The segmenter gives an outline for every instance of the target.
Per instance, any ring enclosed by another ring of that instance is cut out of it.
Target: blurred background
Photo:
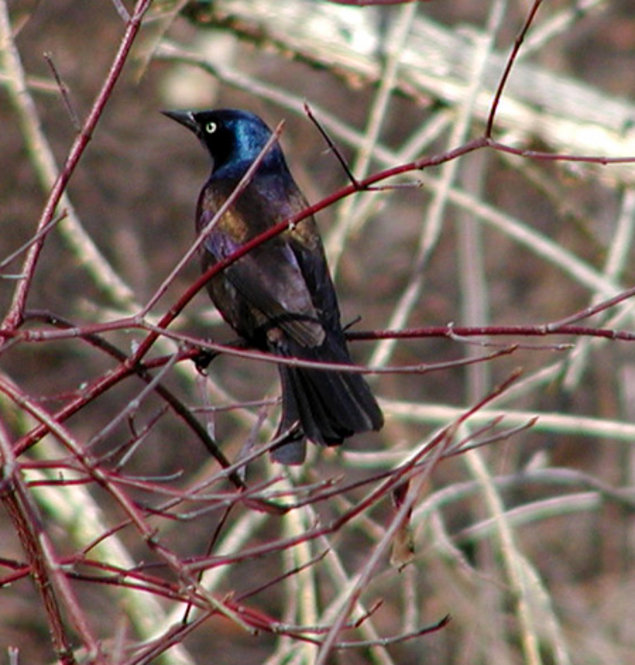
[[[229,554],[331,524],[367,496],[375,477],[401,464],[521,367],[517,382],[455,430],[454,443],[493,442],[430,465],[411,522],[413,561],[399,571],[383,552],[351,614],[351,623],[371,611],[358,630],[342,633],[341,640],[371,641],[363,647],[336,649],[325,663],[558,663],[626,665],[635,659],[635,641],[628,619],[633,609],[635,355],[632,342],[568,335],[540,337],[518,334],[486,337],[441,336],[350,342],[355,361],[388,370],[368,378],[387,415],[384,430],[349,440],[343,450],[311,451],[308,464],[290,475],[261,456],[248,467],[246,482],[297,499],[314,496],[308,487],[327,482],[342,491],[281,516],[237,505],[224,522],[224,503],[206,494],[178,507],[171,519],[146,514],[165,546],[184,562],[204,556],[211,533],[217,534],[211,554],[227,554],[207,586],[218,597],[247,595],[244,603],[285,626],[328,628],[395,515],[388,495],[330,534],[256,558],[233,560]],[[272,127],[285,120],[281,141],[294,177],[312,204],[350,183],[345,172],[304,109],[306,103],[359,179],[413,160],[442,154],[482,135],[508,55],[531,7],[531,2],[427,2],[371,7],[314,0],[217,0],[152,3],[123,71],[59,206],[65,218],[46,236],[26,308],[83,325],[115,321],[140,311],[194,241],[194,204],[211,166],[195,138],[158,113],[162,109],[236,107],[257,112]],[[537,326],[562,319],[632,287],[634,279],[635,163],[600,164],[532,159],[486,149],[378,183],[380,188],[340,199],[317,215],[345,319],[355,332],[437,326]],[[125,30],[131,2],[2,1],[6,21],[0,78],[0,257],[6,258],[32,237],[52,183],[55,163],[60,168],[105,79]],[[522,46],[497,110],[493,137],[517,150],[615,158],[635,155],[635,20],[629,0],[543,3]],[[131,407],[145,384],[130,377],[94,399],[64,424],[103,468],[150,483],[121,483],[137,506],[156,506],[220,471],[191,429],[153,394]],[[120,638],[127,644],[118,662],[310,663],[316,658],[316,647],[292,635],[249,634],[232,619],[215,614],[178,640],[179,650],[143,650],[151,636],[160,638],[181,619],[184,605],[151,593],[152,609],[138,609],[122,587],[105,585],[76,569],[72,584],[87,622],[109,651]],[[160,379],[207,429],[230,461],[236,460],[247,440],[267,441],[275,427],[279,389],[274,365],[222,354],[202,378],[188,361],[169,368]],[[93,481],[54,484],[74,471],[51,436],[18,458],[59,556],[76,564],[86,544],[124,519],[119,505]],[[77,337],[6,345],[0,358],[1,376],[53,414],[118,362]],[[0,648],[18,647],[21,663],[55,662],[43,606],[26,574],[0,590]],[[169,329],[203,340],[232,343],[234,337],[202,293],[192,301]],[[146,571],[177,585],[178,581],[134,528],[111,534],[129,557],[112,565]],[[8,576],[25,557],[14,525],[4,511],[0,516],[0,573]],[[197,260],[178,273],[147,317],[155,322],[200,274]],[[634,331],[632,301],[626,300],[577,325]],[[12,442],[34,427],[26,414],[2,395],[0,413]],[[10,306],[24,254],[2,265],[0,296],[3,318]],[[437,633],[382,646],[376,638],[405,635],[448,614],[452,622]],[[126,354],[147,334],[131,327],[103,335]],[[16,56],[35,107],[29,111],[16,91]],[[506,355],[473,364],[443,365],[483,357],[508,345],[518,345]],[[150,355],[174,352],[175,344],[164,338]],[[135,442],[128,457],[108,454]],[[74,647],[82,644],[66,615]],[[281,579],[284,572],[305,565],[303,572]],[[87,555],[113,562],[113,552]],[[25,329],[46,325],[28,317]],[[62,95],[50,62],[67,92]]]

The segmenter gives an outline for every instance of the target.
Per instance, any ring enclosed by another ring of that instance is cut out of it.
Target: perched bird
[[[331,363],[352,363],[341,324],[338,302],[315,221],[311,216],[251,251],[209,281],[207,288],[212,299],[224,318],[250,346],[284,357]],[[337,445],[355,433],[382,428],[383,416],[364,378],[358,373],[314,369],[278,364],[282,389],[282,413],[278,434],[289,430],[290,434],[271,454],[273,460],[285,464],[300,464],[305,460],[306,438],[321,445]],[[224,109],[209,111],[163,111],[165,115],[190,129],[206,147],[213,161],[212,171],[199,196],[195,223],[199,232],[207,226],[271,137],[271,131],[257,115],[241,110]],[[276,141],[265,156],[248,185],[214,226],[204,242],[202,252],[203,271],[228,256],[243,244],[278,223],[304,210],[308,205],[290,173],[280,146]]]

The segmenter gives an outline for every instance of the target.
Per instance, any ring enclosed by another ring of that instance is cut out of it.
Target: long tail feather
[[[282,415],[278,433],[289,429],[297,422],[303,433],[287,440],[272,452],[272,460],[286,464],[300,464],[305,460],[305,437],[321,445],[339,445],[345,439],[357,433],[381,428],[383,424],[383,415],[364,378],[358,373],[318,370],[280,365],[282,392]],[[326,362],[351,362],[346,349],[337,339],[328,339],[321,347],[310,349],[303,347],[291,348],[287,345],[276,350],[282,355],[299,357]]]

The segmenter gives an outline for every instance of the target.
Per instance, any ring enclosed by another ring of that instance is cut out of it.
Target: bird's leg
[[[204,348],[200,348],[196,354],[192,358],[193,361],[198,372],[203,375],[207,375],[207,370],[212,361],[221,354],[221,351],[208,349]],[[236,348],[248,348],[249,346],[243,338],[237,338],[227,343],[230,346]]]

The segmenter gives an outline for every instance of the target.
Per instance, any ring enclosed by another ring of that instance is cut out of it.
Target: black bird
[[[211,298],[225,319],[250,346],[284,357],[331,363],[352,363],[341,324],[338,302],[315,221],[311,216],[248,253],[211,280],[207,287]],[[357,373],[311,369],[279,364],[282,390],[282,414],[278,434],[298,425],[284,442],[272,452],[272,460],[286,464],[301,464],[305,457],[305,438],[322,445],[337,445],[355,433],[382,428],[383,416],[364,378]],[[195,223],[199,232],[209,223],[271,137],[271,131],[257,115],[241,110],[224,109],[209,111],[163,111],[165,115],[190,129],[206,147],[213,161],[211,174],[199,195]],[[204,242],[202,253],[203,271],[232,254],[237,248],[276,224],[304,210],[308,205],[290,173],[280,146],[276,141],[267,153],[246,188],[215,225]]]

